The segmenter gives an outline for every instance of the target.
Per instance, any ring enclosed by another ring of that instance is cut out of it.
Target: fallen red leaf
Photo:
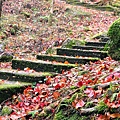
[[[113,113],[115,114],[110,114],[110,117],[113,118],[120,118],[120,113]]]
[[[75,107],[77,109],[84,106],[85,104],[86,103],[82,100],[79,100]]]
[[[53,95],[54,98],[57,99],[58,99],[58,98],[60,95],[60,93],[58,92],[54,92]]]
[[[94,91],[92,88],[88,88],[83,92],[87,94],[89,98],[94,97],[96,97],[95,89]]]
[[[56,84],[58,85],[54,86],[55,90],[60,89],[61,85],[60,87],[60,84]]]
[[[97,120],[110,120],[110,117],[106,115],[100,115]]]
[[[80,80],[77,84],[78,88],[79,87],[83,86],[83,82],[81,81]]]

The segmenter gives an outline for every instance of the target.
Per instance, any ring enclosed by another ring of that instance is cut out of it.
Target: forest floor
[[[76,120],[109,120],[113,119],[120,120],[120,114],[120,75],[119,68],[120,64],[118,61],[114,61],[109,57],[102,60],[98,61],[94,63],[86,64],[63,73],[53,78],[46,78],[46,84],[37,84],[36,86],[25,89],[23,94],[19,94],[18,96],[13,96],[13,100],[5,104],[10,107],[6,108],[11,111],[12,107],[12,114],[2,117],[1,115],[0,120],[10,118],[15,120],[19,118],[23,119],[54,120]],[[64,41],[69,38],[72,39],[77,39],[85,41],[99,41],[92,38],[97,34],[106,34],[109,28],[113,21],[117,19],[120,16],[114,15],[114,12],[104,11],[92,9],[89,9],[85,7],[73,5],[68,4],[62,1],[56,0],[53,13],[53,21],[51,27],[49,24],[50,4],[48,1],[32,0],[10,0],[3,3],[3,10],[1,19],[0,32],[0,45],[3,45],[3,48],[0,48],[5,53],[10,54],[14,56],[14,58],[21,58],[34,59],[35,55],[39,53],[45,53],[47,49],[53,46],[61,46]],[[12,63],[0,63],[0,68],[10,68]],[[28,113],[33,116],[27,116],[28,118],[25,117]],[[23,102],[22,100],[27,100]]]

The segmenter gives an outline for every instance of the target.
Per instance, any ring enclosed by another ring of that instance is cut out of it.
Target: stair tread
[[[0,85],[0,96],[3,96],[1,97],[0,98],[0,103],[7,99],[12,97],[14,95],[18,93],[22,93],[25,88],[33,84],[25,82],[12,81],[4,80],[0,79],[1,84]]]
[[[106,51],[94,50],[85,50],[75,49],[63,48],[58,48],[56,49],[60,49],[63,50],[61,49],[65,50],[78,51],[83,52],[81,51],[86,52],[90,52],[103,53],[109,53]]]
[[[80,45],[73,45],[74,48],[75,46],[78,47],[83,47],[87,48],[91,47],[92,49],[92,47],[95,48],[99,48],[104,49],[104,46],[92,46]]]
[[[72,56],[77,56],[90,57],[97,57],[101,59],[102,59],[108,56],[108,52],[106,51],[92,50],[84,50],[76,49],[62,48],[57,48],[57,55],[61,55]]]
[[[0,91],[1,89],[4,90],[10,88],[17,88],[23,86],[33,85],[31,84],[33,83],[22,82],[14,81],[4,80],[0,79],[0,81],[4,81],[2,82],[4,83],[0,84]]]
[[[54,55],[48,54],[39,54],[36,56],[44,56],[48,57],[46,56],[51,57],[56,57],[60,58],[58,57],[62,58],[66,58],[79,59],[98,59],[100,58],[94,57],[89,57],[77,56],[76,57],[72,56],[59,55],[56,55],[52,54]],[[73,50],[74,50],[74,49],[73,48]]]
[[[39,77],[42,76],[51,75],[53,73],[47,72],[37,72],[31,69],[31,70],[24,71],[24,70],[8,69],[0,69],[0,72],[10,73],[18,75],[22,75],[33,76]]]
[[[31,61],[33,60],[25,60],[15,59],[13,60],[12,61],[12,68],[14,69],[18,69],[19,68],[23,70],[24,68],[29,67],[31,70],[31,68],[38,72],[40,71],[43,72],[52,72],[59,73],[60,72],[61,73],[63,69],[65,70],[70,69],[77,66],[76,64],[71,64],[69,63],[65,64],[67,63],[62,63],[54,61],[53,62],[49,61],[37,60]]]
[[[97,44],[105,43],[106,44],[108,42],[98,42],[94,41],[96,42],[92,41],[87,42],[85,43],[99,43]]]
[[[86,42],[85,45],[88,46],[103,46],[104,47],[107,42],[97,42],[89,41],[91,42]]]
[[[74,64],[69,64],[71,63],[67,64],[59,62],[54,62],[56,61],[51,62],[51,61],[37,60],[38,59],[34,60],[30,60],[24,59],[25,60],[21,59],[14,59],[11,61],[24,61],[28,62],[37,63],[45,64],[54,65],[66,66],[70,65],[68,66],[77,66]]]
[[[44,82],[45,77],[48,76],[52,76],[57,75],[55,73],[45,72],[37,72],[31,69],[32,70],[22,71],[24,70],[9,69],[0,69],[0,79],[3,79],[13,81],[29,82],[40,82],[38,81],[43,82]]]
[[[80,64],[85,64],[90,62],[91,61],[95,62],[96,61],[101,59],[97,58],[93,57],[95,58],[91,57],[89,57],[75,56],[76,57],[70,56],[56,55],[51,55],[41,54],[42,55],[37,55],[37,57],[35,58],[42,60],[54,61],[61,62],[65,63],[67,60],[68,63],[77,64],[75,63]]]

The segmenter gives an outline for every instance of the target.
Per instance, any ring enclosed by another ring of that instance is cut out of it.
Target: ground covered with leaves
[[[120,85],[119,87],[120,81],[120,67],[119,69],[120,63],[116,61],[115,61],[108,57],[103,60],[100,60],[94,63],[93,63],[82,65],[76,68],[74,68],[66,72],[63,71],[63,73],[56,76],[52,78],[53,77],[48,77],[46,78],[46,82],[43,84],[38,84],[31,86],[30,86],[24,90],[23,94],[13,95],[12,99],[3,103],[4,105],[1,110],[1,119],[19,119],[17,118],[28,119],[59,120],[63,119],[64,120],[69,120],[67,119],[73,120],[77,119],[78,120],[85,120],[89,119],[100,120],[105,120],[116,119],[116,120],[120,119]]]
[[[2,48],[4,48],[4,52],[6,52],[15,56],[13,57],[26,58],[26,57],[30,59],[36,54],[41,52],[43,53],[49,48],[52,46],[60,46],[67,38],[74,39],[84,40],[87,41],[92,40],[92,37],[97,34],[100,33],[106,32],[113,21],[119,17],[117,16],[113,16],[114,12],[101,11],[90,9],[85,8],[85,7],[70,5],[62,1],[56,0],[54,5],[53,16],[53,21],[52,26],[49,26],[48,19],[49,19],[50,9],[50,3],[49,1],[29,0],[24,0],[26,1],[20,0],[11,0],[3,2],[3,10],[1,20],[0,29],[0,42],[4,46],[0,46],[0,52]]]
[[[109,57],[102,60],[100,60],[94,63],[91,62],[90,64],[81,65],[68,71],[64,71],[60,74],[54,77],[47,77],[44,84],[35,84],[26,88],[22,94],[14,95],[7,101],[2,102],[0,108],[1,113],[0,120],[11,119],[15,119],[53,120],[76,120],[119,120],[120,118],[120,67],[119,69],[120,64],[118,61],[114,61]],[[3,14],[1,19],[0,36],[1,46],[3,45],[4,49],[0,47],[4,52],[11,54],[16,58],[26,58],[33,59],[36,53],[44,53],[49,47],[54,46],[60,46],[67,38],[91,41],[94,36],[99,33],[105,33],[113,21],[118,18],[118,16],[114,16],[113,12],[99,11],[78,6],[72,6],[60,1],[56,1],[54,12],[54,20],[52,26],[48,26],[48,19],[50,8],[50,3],[47,1],[29,0],[24,1],[20,0],[10,0],[4,2],[3,9]],[[0,63],[0,68],[11,68],[11,63]]]

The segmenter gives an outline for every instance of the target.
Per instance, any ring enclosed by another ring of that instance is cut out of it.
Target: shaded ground
[[[113,12],[99,11],[85,8],[85,7],[69,5],[64,2],[56,1],[56,2],[54,10],[54,18],[53,24],[52,26],[48,26],[48,19],[50,11],[50,4],[49,2],[36,0],[34,2],[29,0],[27,1],[18,0],[20,1],[13,1],[11,0],[9,1],[4,2],[3,8],[3,12],[1,22],[1,30],[0,35],[1,41],[5,46],[5,51],[14,54],[15,57],[31,57],[35,54],[41,52],[45,52],[50,46],[54,44],[58,47],[64,41],[68,38],[74,39],[87,40],[89,41],[95,34],[107,31],[111,23],[117,18],[119,18],[117,16],[113,16]]]

